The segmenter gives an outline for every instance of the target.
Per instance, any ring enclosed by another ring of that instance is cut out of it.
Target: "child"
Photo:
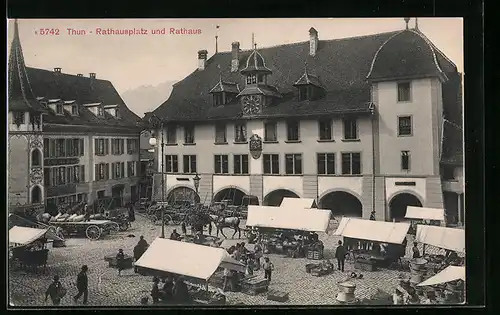
[[[116,259],[118,271],[118,275],[121,276],[121,272],[124,268],[124,261],[125,257],[123,251],[123,249],[119,249],[119,250],[116,256]]]
[[[271,281],[272,271],[274,268],[274,266],[270,261],[268,257],[266,257],[264,263],[263,262],[264,275],[265,279],[267,279],[269,283]]]

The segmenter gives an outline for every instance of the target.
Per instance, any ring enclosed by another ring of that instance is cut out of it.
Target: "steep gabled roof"
[[[26,111],[45,112],[45,109],[39,103],[33,93],[28,74],[27,73],[19,35],[18,24],[17,20],[14,21],[14,37],[12,42],[8,65],[8,105],[9,111]]]

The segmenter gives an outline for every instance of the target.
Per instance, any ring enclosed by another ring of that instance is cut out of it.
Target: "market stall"
[[[447,268],[425,280],[417,285],[417,287],[426,287],[427,290],[440,291],[444,291],[445,293],[446,302],[453,303],[462,303],[465,299],[465,266],[448,266]]]
[[[164,277],[168,275],[179,275],[184,276],[188,279],[192,279],[190,287],[191,293],[197,296],[194,300],[201,303],[209,303],[211,293],[217,293],[215,289],[210,290],[208,283],[209,279],[214,275],[218,268],[224,268],[240,272],[245,272],[245,266],[231,257],[225,250],[221,248],[211,247],[184,242],[180,242],[167,239],[157,238],[151,244],[135,265],[142,269],[140,273]],[[207,293],[201,294],[197,293],[204,289]],[[200,288],[200,283],[204,283],[204,288]]]
[[[397,262],[405,255],[406,236],[410,227],[410,223],[402,223],[377,221],[343,217],[334,235],[341,236],[344,238],[344,245],[353,256],[355,263],[355,268],[371,271],[378,267],[386,267],[391,265],[392,263]]]
[[[315,200],[311,198],[296,198],[284,197],[280,205],[281,208],[299,208],[306,209],[317,208],[317,206]]]
[[[405,218],[406,219],[410,220],[411,224],[410,233],[414,235],[416,232],[416,228],[417,224],[425,224],[439,226],[443,226],[445,223],[445,213],[444,209],[438,208],[430,208],[422,207],[408,206],[406,211]]]
[[[327,232],[330,218],[330,210],[314,209],[306,209],[298,207],[286,207],[249,206],[248,213],[247,226],[257,229],[261,236],[261,242],[267,252],[281,252],[290,257],[301,257],[306,256],[311,259],[321,260],[323,256],[323,245],[315,232]]]
[[[46,266],[48,255],[47,241],[62,240],[56,235],[54,230],[49,228],[43,229],[31,228],[27,227],[13,226],[9,231],[9,237],[10,261],[15,264],[18,264],[20,268],[30,267],[36,270],[38,266]]]

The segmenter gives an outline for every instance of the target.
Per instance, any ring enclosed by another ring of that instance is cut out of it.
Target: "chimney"
[[[318,43],[319,41],[318,36],[318,32],[312,26],[309,31],[310,39],[310,54],[311,56],[315,56],[318,48]]]
[[[79,73],[78,72],[77,77],[83,77],[83,74]]]
[[[59,68],[54,68],[54,73],[61,73],[61,70],[63,69]]]
[[[239,68],[240,47],[240,43],[238,42],[233,42],[232,45],[232,55],[231,68],[231,72],[237,72]]]
[[[95,79],[96,77],[96,73],[89,73],[89,75],[91,79]]]
[[[207,50],[202,50],[198,51],[198,70],[204,70],[205,68],[206,63],[207,59],[207,54],[208,54]]]

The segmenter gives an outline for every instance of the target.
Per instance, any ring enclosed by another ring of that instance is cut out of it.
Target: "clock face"
[[[259,113],[260,109],[260,100],[261,100],[260,96],[256,95],[253,95],[249,96],[244,96],[242,99],[243,110],[244,114],[250,115],[251,114],[255,114]]]

